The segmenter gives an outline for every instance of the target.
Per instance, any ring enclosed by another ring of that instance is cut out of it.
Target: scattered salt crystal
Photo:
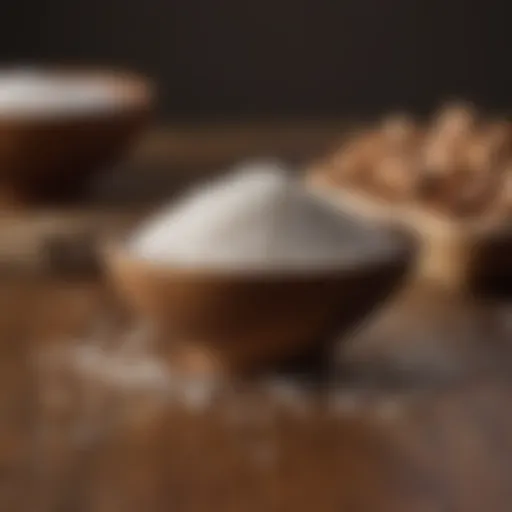
[[[215,388],[211,382],[203,380],[197,379],[184,382],[179,388],[179,395],[183,400],[185,407],[195,412],[203,412],[212,402],[215,390]]]
[[[149,356],[141,357],[132,357],[120,354],[110,354],[92,345],[75,348],[75,355],[74,362],[78,370],[109,384],[126,389],[159,389],[164,390],[170,386],[170,377],[164,365]]]
[[[79,368],[87,370],[93,370],[98,369],[98,363],[103,361],[104,354],[103,350],[95,345],[80,345],[73,348],[75,357],[74,361]]]
[[[147,323],[143,323],[135,326],[133,329],[129,329],[121,341],[121,349],[123,352],[132,354],[144,352],[147,348],[152,339],[154,334],[152,326]]]
[[[137,388],[135,389],[148,388],[163,389],[167,387],[169,383],[169,377],[164,367],[156,361],[147,359],[141,359],[137,360],[129,359],[117,358],[109,363],[110,368],[106,368],[106,374],[116,383],[125,388]]]
[[[276,162],[257,162],[239,169],[215,182],[192,191],[176,204],[169,207],[140,227],[128,241],[128,247],[135,256],[157,263],[182,266],[219,267],[226,269],[245,269],[284,270],[331,266],[377,257],[395,249],[389,237],[377,229],[333,211],[320,200],[305,190]]]

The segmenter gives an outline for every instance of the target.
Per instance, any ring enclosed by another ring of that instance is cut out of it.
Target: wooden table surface
[[[236,510],[401,511],[509,511],[512,505],[512,384],[505,373],[478,374],[452,385],[422,390],[403,389],[358,396],[346,393],[306,395],[302,406],[267,409],[260,391],[233,391],[233,409],[222,402],[196,411],[148,392],[121,392],[94,380],[79,382],[63,372],[41,371],[36,354],[71,343],[90,323],[105,292],[104,285],[95,280],[77,281],[41,278],[37,280],[3,279],[0,294],[0,511],[43,511],[96,512]]]
[[[0,296],[0,512],[84,512],[317,511],[382,512],[479,511],[508,512],[512,507],[512,380],[508,378],[512,357],[493,333],[479,341],[482,349],[502,364],[466,374],[462,379],[415,387],[409,382],[393,388],[377,385],[366,389],[364,377],[333,391],[322,388],[297,395],[297,387],[272,392],[254,383],[223,391],[215,401],[201,408],[187,406],[178,398],[148,390],[119,388],[97,379],[78,375],[47,356],[61,353],[91,328],[110,294],[99,278],[50,277],[43,272],[13,274],[10,260],[49,270],[37,263],[41,244],[34,242],[31,229],[44,241],[48,221],[56,212],[26,212],[18,224],[2,215]],[[292,128],[269,131],[261,127],[256,138],[237,126],[211,135],[211,128],[203,129],[205,140],[199,144],[197,130],[179,130],[153,140],[141,152],[156,155],[157,165],[183,170],[182,178],[194,169],[219,168],[247,154],[268,154],[298,148],[309,155],[335,139],[333,128],[324,131],[313,125],[305,132]],[[152,176],[122,174],[122,192],[114,178],[98,203],[111,205],[113,191],[118,191],[121,201],[148,182],[149,197],[159,188],[167,198],[177,178],[156,171]],[[73,232],[82,221],[70,221],[69,211],[58,213],[60,230]],[[99,225],[96,202],[77,217],[94,217],[83,233],[90,234],[90,225]],[[455,348],[464,346],[463,340],[453,339]]]

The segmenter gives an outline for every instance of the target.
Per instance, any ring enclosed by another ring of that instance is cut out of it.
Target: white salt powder
[[[83,114],[116,108],[122,99],[122,95],[113,88],[92,79],[67,79],[66,77],[35,70],[13,70],[0,72],[0,117],[49,116],[57,116]]]
[[[111,385],[121,389],[165,391],[170,387],[170,376],[164,364],[150,355],[143,357],[127,354],[109,353],[92,345],[85,345],[74,348],[70,354],[72,362],[76,370],[95,377],[106,385]]]
[[[285,270],[319,268],[343,265],[384,256],[396,248],[389,236],[375,228],[333,211],[321,201],[306,191],[277,162],[258,162],[241,168],[211,184],[195,189],[176,204],[167,208],[140,228],[128,241],[128,247],[135,256],[159,264],[197,268]]]

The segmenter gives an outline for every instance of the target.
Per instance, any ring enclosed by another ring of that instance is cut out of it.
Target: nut
[[[507,156],[510,149],[511,140],[510,135],[510,127],[505,123],[492,123],[467,142],[466,148],[466,154],[467,166],[472,172],[481,173],[486,173],[493,172],[493,169],[499,166]]]
[[[377,189],[381,190],[382,194],[389,198],[404,200],[413,198],[417,187],[418,173],[411,161],[398,155],[385,157],[377,164],[374,179],[374,183]]]
[[[466,104],[450,104],[441,109],[433,123],[433,130],[439,133],[442,138],[446,140],[459,140],[468,136],[474,131],[477,120],[477,116],[473,107]]]
[[[468,105],[456,104],[443,108],[427,127],[420,127],[410,117],[403,115],[393,116],[385,119],[378,128],[363,133],[337,152],[331,160],[330,172],[339,178],[338,183],[343,184],[348,183],[391,201],[407,202],[414,199],[429,209],[434,209],[448,216],[460,217],[499,214],[506,217],[512,215],[512,124],[501,120],[481,121],[475,110]]]
[[[388,147],[391,147],[395,149],[411,149],[418,137],[418,129],[413,119],[406,115],[395,115],[385,119],[381,128],[384,140]]]

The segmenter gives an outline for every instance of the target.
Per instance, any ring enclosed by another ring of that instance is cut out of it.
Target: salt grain
[[[134,357],[118,354],[110,354],[92,345],[74,348],[74,364],[78,370],[94,377],[107,384],[127,390],[132,389],[136,390],[143,389],[166,390],[170,384],[170,377],[164,365],[157,360],[149,357]]]

